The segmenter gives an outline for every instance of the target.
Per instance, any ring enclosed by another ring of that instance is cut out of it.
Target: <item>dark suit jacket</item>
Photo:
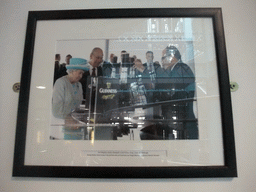
[[[158,63],[154,62],[153,64],[156,71],[159,67],[161,67]],[[147,67],[147,63],[144,63],[143,65],[146,69]]]
[[[173,70],[169,69],[166,70],[162,69],[162,73],[158,75],[160,75],[163,79],[168,78],[171,83],[169,83],[169,87],[157,87],[157,89],[166,89],[166,91],[160,93],[160,101],[174,100],[185,99],[189,99],[194,98],[195,88],[195,78],[193,73],[189,66],[185,63],[179,62],[174,66]],[[178,120],[185,120],[182,124],[183,127],[180,127],[181,129],[186,131],[186,139],[198,139],[198,129],[196,121],[190,121],[186,122],[186,120],[195,120],[195,117],[193,111],[193,101],[187,101],[187,102],[171,104],[162,105],[162,113],[165,119],[171,119],[175,115]]]
[[[66,64],[64,63],[60,65],[59,62],[60,61],[55,61],[54,76],[54,84],[56,80],[63,76],[67,75],[66,68]]]
[[[67,71],[66,64],[64,63],[60,65],[59,68],[58,77],[59,75],[58,79],[59,78],[63,76],[67,75]]]
[[[59,61],[55,61],[54,74],[54,84],[55,82],[58,78],[59,66]]]
[[[89,76],[90,78],[90,73],[91,72],[87,71],[83,74],[83,76],[80,81],[82,85],[83,91],[83,98],[86,99],[86,89],[88,85],[87,84],[87,80]],[[97,67],[97,76],[103,76],[103,70],[101,66]]]
[[[111,77],[112,70],[113,66],[114,65],[108,62],[104,61],[103,64],[102,68],[103,76],[106,77]]]

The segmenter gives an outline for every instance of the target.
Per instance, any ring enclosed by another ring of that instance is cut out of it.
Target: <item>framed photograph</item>
[[[229,77],[221,8],[146,8],[144,9],[113,9],[34,11],[29,11],[21,77],[13,170],[13,177],[63,177],[86,178],[173,178],[236,177],[237,173]]]

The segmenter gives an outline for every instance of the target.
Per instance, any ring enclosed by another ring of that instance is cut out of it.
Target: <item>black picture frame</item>
[[[225,44],[224,31],[221,8],[149,8],[141,9],[108,9],[92,10],[68,10],[46,11],[30,11],[28,15],[27,27],[22,68],[21,81],[17,120],[14,160],[13,165],[13,177],[50,177],[73,178],[194,178],[217,177],[237,177],[235,146],[230,89],[226,49]],[[183,17],[206,18],[212,18],[213,24],[216,52],[220,99],[223,141],[224,162],[224,166],[194,166],[162,167],[91,167],[69,166],[31,166],[25,165],[25,151],[27,131],[28,110],[29,104],[31,79],[36,33],[37,22],[44,20],[66,20],[89,19],[136,18],[146,18],[149,17]]]

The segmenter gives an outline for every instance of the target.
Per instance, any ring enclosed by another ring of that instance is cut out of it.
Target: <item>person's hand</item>
[[[140,59],[136,59],[134,63],[134,68],[135,68],[141,72],[143,72],[145,68],[142,63]]]
[[[80,123],[78,121],[74,119],[69,115],[65,118],[65,126],[66,126],[73,130],[79,129],[80,126],[78,124]]]

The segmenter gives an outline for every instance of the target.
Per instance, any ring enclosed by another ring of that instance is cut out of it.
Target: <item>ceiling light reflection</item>
[[[36,88],[41,89],[46,89],[46,87],[44,86],[36,86]]]

